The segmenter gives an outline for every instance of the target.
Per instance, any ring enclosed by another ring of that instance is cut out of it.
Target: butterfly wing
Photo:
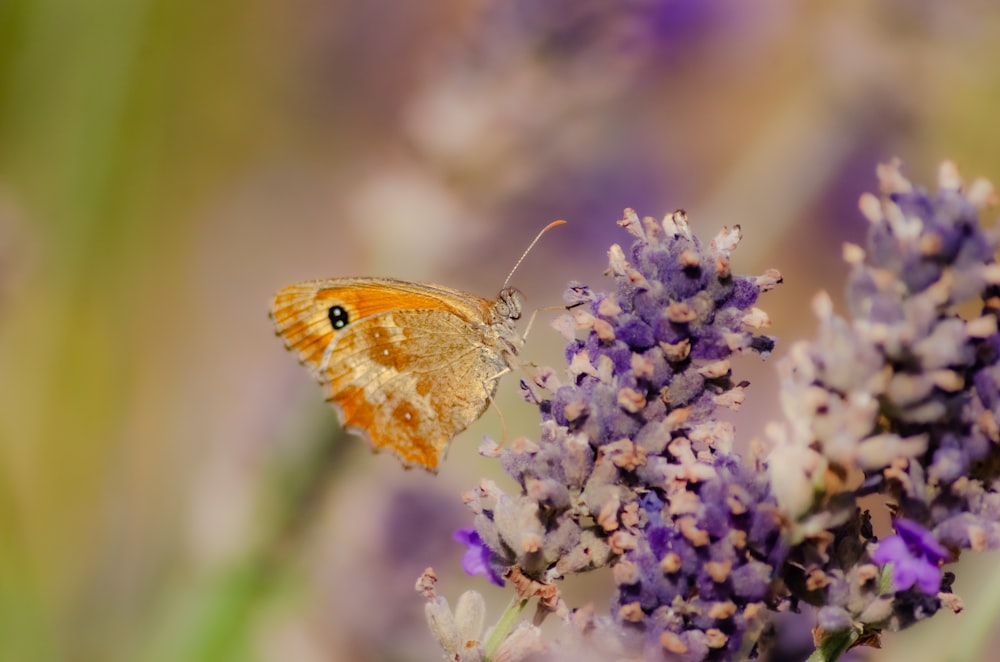
[[[328,399],[337,405],[343,425],[365,436],[376,448],[391,448],[408,465],[418,464],[434,471],[452,438],[481,416],[495,392],[498,374],[506,368],[506,359],[488,329],[491,301],[446,288],[382,279],[340,279],[303,283],[285,288],[276,297],[271,311],[279,335],[324,386]]]

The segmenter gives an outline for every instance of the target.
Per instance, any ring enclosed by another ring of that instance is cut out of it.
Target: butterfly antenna
[[[554,227],[568,223],[564,220],[557,220],[552,222],[540,231],[521,256],[511,270],[504,282],[503,287],[507,286],[512,276],[523,261],[527,255],[546,232]]]

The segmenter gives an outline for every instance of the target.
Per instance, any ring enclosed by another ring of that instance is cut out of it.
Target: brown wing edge
[[[415,455],[408,456],[402,452],[390,441],[380,445],[366,428],[349,422],[343,405],[331,396],[327,396],[327,401],[335,413],[342,428],[346,431],[362,439],[368,446],[373,454],[380,455],[384,450],[396,457],[406,470],[422,469],[433,475],[437,474],[442,460],[445,456],[450,445],[454,438],[448,439],[437,451],[437,445],[432,443],[426,443],[428,451],[422,458]]]

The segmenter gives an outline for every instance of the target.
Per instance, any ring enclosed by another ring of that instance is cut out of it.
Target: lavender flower
[[[779,367],[783,377],[781,397],[788,423],[770,429],[776,446],[769,459],[772,488],[793,523],[788,532],[795,543],[785,581],[807,602],[841,610],[858,629],[871,633],[905,626],[934,614],[945,599],[954,610],[961,607],[941,584],[940,563],[951,556],[945,548],[985,549],[1000,546],[1000,493],[996,491],[1000,368],[1000,337],[997,332],[999,266],[993,261],[997,238],[979,226],[978,212],[992,197],[992,188],[983,180],[964,190],[954,166],[946,162],[940,169],[938,193],[930,194],[911,185],[895,163],[878,168],[884,197],[862,196],[860,207],[870,224],[867,250],[848,244],[843,254],[852,267],[847,296],[853,321],[834,316],[829,298],[820,294],[813,305],[822,327],[817,341],[795,344]],[[866,514],[857,508],[858,497],[881,493],[896,519],[897,534],[869,552],[875,538]],[[894,561],[895,593],[884,591],[875,565]],[[982,313],[964,318],[958,308],[978,297]]]
[[[682,211],[668,216],[661,224],[627,210],[622,225],[636,238],[628,256],[616,245],[608,252],[616,290],[599,295],[582,285],[572,284],[566,297],[572,313],[557,324],[567,337],[568,383],[545,371],[526,394],[540,405],[543,423],[540,442],[520,441],[497,453],[504,468],[521,486],[520,494],[509,495],[488,481],[466,499],[476,512],[475,526],[501,568],[515,568],[535,581],[546,582],[574,573],[611,565],[618,588],[613,614],[634,647],[669,651],[688,659],[704,659],[711,650],[725,655],[742,649],[743,636],[767,603],[782,549],[778,512],[760,469],[744,468],[732,450],[733,426],[715,419],[719,407],[738,409],[746,384],[732,379],[730,357],[741,352],[768,353],[774,339],[753,332],[768,325],[767,315],[752,307],[758,296],[781,280],[776,271],[757,278],[734,277],[728,259],[740,238],[740,228],[722,231],[707,249],[692,236]]]
[[[432,568],[427,568],[417,580],[415,590],[426,599],[425,612],[429,627],[449,662],[481,662],[485,660],[510,661],[523,660],[543,650],[539,627],[526,623],[521,623],[513,628],[504,628],[502,639],[492,637],[486,642],[482,641],[486,607],[482,595],[475,591],[466,591],[459,598],[453,611],[444,598],[436,595],[435,586],[438,578]],[[495,635],[500,628],[494,628],[491,632]]]
[[[909,184],[894,162],[878,169],[884,197],[863,196],[860,208],[871,223],[867,248],[847,245],[849,319],[835,316],[829,296],[820,293],[812,304],[821,325],[816,341],[795,343],[779,364],[784,421],[767,427],[773,445],[767,457],[756,444],[746,460],[734,451],[734,427],[716,418],[720,407],[739,408],[746,384],[732,377],[730,359],[737,353],[770,353],[775,340],[758,332],[769,325],[767,315],[753,307],[759,295],[781,281],[775,270],[755,278],[733,276],[728,262],[741,230],[723,230],[706,249],[691,234],[681,211],[658,223],[627,210],[621,224],[636,238],[628,253],[615,244],[609,252],[614,291],[601,294],[575,282],[565,295],[570,313],[555,323],[568,339],[566,379],[545,368],[522,391],[542,412],[540,440],[519,439],[502,449],[487,441],[481,451],[498,459],[520,489],[510,494],[487,479],[464,498],[475,514],[475,534],[465,532],[467,570],[510,578],[520,610],[531,596],[566,622],[557,647],[569,659],[654,658],[700,661],[755,658],[765,653],[772,635],[769,614],[813,606],[815,641],[829,661],[854,645],[875,644],[883,631],[900,629],[961,603],[951,592],[952,575],[941,568],[961,551],[1000,547],[1000,269],[993,259],[998,238],[979,226],[978,211],[993,199],[992,188],[981,180],[965,190],[952,164],[941,166],[939,192],[931,195]],[[553,580],[607,566],[617,585],[608,616],[564,605]],[[881,494],[897,531],[880,542],[859,499]],[[982,313],[961,315],[978,297]],[[526,638],[537,651],[536,634]]]

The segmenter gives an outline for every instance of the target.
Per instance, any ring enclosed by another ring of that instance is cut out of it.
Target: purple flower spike
[[[466,573],[473,576],[482,574],[492,583],[498,586],[504,586],[504,581],[490,563],[491,552],[474,528],[460,528],[453,534],[453,539],[467,546],[462,561],[462,566]]]
[[[697,662],[781,658],[782,633],[770,619],[806,604],[818,608],[812,635],[826,653],[865,643],[877,646],[881,633],[902,630],[946,608],[958,613],[963,603],[951,590],[955,574],[941,570],[962,549],[1000,549],[1000,264],[996,260],[1000,231],[979,224],[979,215],[997,196],[983,179],[965,187],[952,163],[942,164],[936,194],[909,183],[895,162],[878,167],[880,196],[865,194],[858,205],[869,224],[867,246],[846,245],[842,254],[852,269],[846,297],[851,317],[836,315],[831,297],[821,293],[812,302],[821,327],[816,340],[795,343],[781,360],[778,399],[788,420],[768,426],[772,448],[751,442],[749,458],[736,453],[736,427],[719,413],[743,404],[748,383],[737,376],[739,356],[770,353],[776,340],[761,334],[771,322],[755,301],[782,281],[776,270],[754,277],[734,274],[730,258],[742,235],[739,226],[721,230],[709,244],[698,242],[681,210],[656,221],[626,210],[619,224],[633,237],[629,246],[612,245],[608,253],[612,290],[602,293],[572,282],[565,296],[568,311],[553,324],[567,340],[565,374],[546,368],[522,385],[528,401],[538,405],[543,423],[536,439],[519,438],[504,448],[483,448],[518,485],[511,493],[486,478],[462,497],[475,516],[475,528],[455,533],[468,547],[462,566],[500,585],[498,574],[511,567],[546,596],[542,606],[563,618],[567,629],[551,649],[559,659],[669,659]],[[607,616],[565,605],[555,583],[569,575],[609,568],[616,590]],[[871,515],[861,499],[882,494],[893,507],[895,532],[877,544]],[[885,589],[887,575],[875,566],[891,567],[892,593]]]
[[[916,584],[922,592],[934,595],[940,590],[941,577],[940,562],[950,558],[947,550],[938,543],[932,533],[914,522],[904,519],[896,519],[895,524],[897,534],[890,537],[880,543],[872,556],[873,561],[881,565],[893,563],[893,581],[897,590],[901,591],[906,590]]]

